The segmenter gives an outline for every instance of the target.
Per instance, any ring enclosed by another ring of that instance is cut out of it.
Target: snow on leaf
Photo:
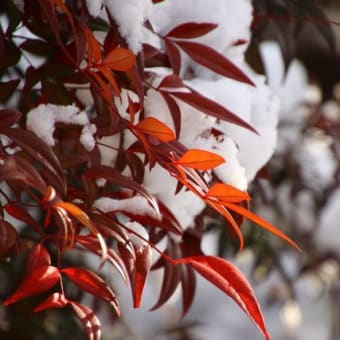
[[[173,261],[177,264],[187,263],[191,265],[197,272],[214,285],[232,298],[259,328],[267,340],[271,339],[265,325],[261,310],[253,290],[245,277],[237,267],[228,261],[218,257],[212,256],[194,256]]]
[[[234,202],[250,201],[250,197],[247,193],[240,190],[230,185],[222,183],[214,183],[216,184],[212,185],[206,194],[206,198],[215,198],[220,201],[224,201],[233,203]]]
[[[17,289],[9,298],[4,301],[4,306],[17,302],[18,300],[44,292],[50,289],[58,282],[60,278],[60,274],[58,269],[53,266],[43,265],[36,268],[31,272],[27,273],[20,285]]]
[[[153,117],[147,117],[141,121],[136,125],[133,127],[143,132],[164,142],[168,142],[173,140],[177,138],[176,137],[173,131],[166,125],[157,119]]]
[[[75,268],[65,268],[61,270],[61,273],[65,274],[68,278],[80,288],[91,294],[99,297],[110,303],[116,311],[119,316],[120,310],[119,306],[118,301],[114,293],[111,289],[105,282],[103,279],[94,273],[86,269],[73,267]]]
[[[135,63],[135,57],[133,53],[129,50],[125,48],[119,47],[118,47],[114,49],[103,59],[102,64],[107,66],[111,69],[117,71],[121,71],[125,72],[130,70]]]
[[[208,170],[216,167],[226,162],[225,161],[224,158],[215,153],[209,151],[198,149],[191,149],[183,154],[174,164],[180,165],[198,170]]]

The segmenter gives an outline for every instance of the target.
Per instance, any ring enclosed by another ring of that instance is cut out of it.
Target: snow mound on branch
[[[96,131],[96,125],[91,124],[85,111],[80,111],[79,108],[73,105],[66,105],[42,104],[28,112],[26,124],[28,130],[32,131],[37,136],[50,146],[55,146],[55,140],[53,136],[55,129],[55,123],[62,123],[83,126],[80,137],[80,142],[87,151],[92,151],[95,145],[94,135]]]

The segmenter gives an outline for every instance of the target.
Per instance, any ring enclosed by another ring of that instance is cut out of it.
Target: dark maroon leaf
[[[223,76],[254,86],[256,86],[240,69],[230,61],[223,55],[210,47],[199,43],[194,42],[182,41],[176,41],[176,44],[182,48],[192,59],[198,63]]]
[[[49,42],[39,39],[28,39],[21,44],[20,43],[20,48],[21,48],[31,53],[42,56],[46,56],[49,55],[54,52],[55,48],[54,45]]]
[[[72,305],[72,307],[83,326],[84,330],[87,335],[89,340],[100,340],[101,337],[100,322],[97,317],[90,308],[85,305],[72,301],[68,302]]]
[[[128,274],[121,258],[114,250],[109,248],[108,250],[107,261],[113,265],[120,274],[122,277],[125,283],[127,282],[128,278]],[[86,235],[88,236],[78,236],[77,238],[77,242],[83,246],[85,248],[95,254],[101,257],[101,249],[100,244],[99,244],[97,239],[91,235]]]
[[[20,285],[17,289],[9,298],[4,301],[4,306],[17,302],[18,300],[44,292],[50,289],[59,281],[60,277],[59,270],[55,267],[46,265],[44,266],[40,266],[36,268],[31,272],[27,273]]]
[[[143,50],[144,58],[147,62],[147,60],[152,58],[160,54],[160,51],[158,49],[151,45],[147,44],[143,44]]]
[[[19,128],[12,128],[4,131],[3,132],[6,136],[10,138],[19,146],[34,158],[40,162],[57,177],[59,182],[62,189],[62,193],[66,193],[66,185],[63,171],[59,162],[57,158],[51,148],[47,145],[40,139],[30,132]]]
[[[39,312],[47,309],[56,308],[62,308],[66,306],[69,302],[66,298],[63,293],[55,292],[42,302],[36,307],[35,306],[34,312]]]
[[[10,127],[15,123],[18,122],[22,115],[21,112],[15,110],[7,109],[3,109],[1,110],[0,111],[0,131],[6,129]],[[0,91],[1,93],[1,89],[0,88]],[[0,87],[1,88],[1,84]]]
[[[175,129],[175,131],[177,139],[179,138],[181,129],[181,112],[179,107],[176,101],[171,96],[164,92],[160,92],[168,107],[170,114],[171,114]]]
[[[0,218],[0,256],[4,256],[8,251],[15,243],[17,238],[17,233],[14,227],[6,221],[1,217]]]
[[[214,117],[231,123],[245,128],[257,134],[259,133],[255,130],[252,126],[224,107],[216,102],[206,97],[191,89],[192,91],[191,93],[181,92],[171,92],[171,95],[183,101],[189,105],[206,114]]]
[[[171,66],[174,74],[179,75],[181,67],[181,55],[179,50],[175,44],[169,39],[165,38],[164,41],[166,52],[168,56],[170,63]]]
[[[80,288],[91,294],[99,297],[110,303],[113,308],[114,308],[118,315],[120,315],[120,309],[118,301],[115,294],[110,287],[106,284],[104,280],[96,274],[86,269],[73,267],[74,268],[65,268],[61,270],[61,273],[65,274],[70,280]]]
[[[184,317],[188,312],[193,302],[195,296],[196,288],[196,279],[194,271],[190,266],[186,265],[182,265],[181,276],[182,298],[182,309],[181,318],[185,318]]]
[[[14,79],[16,80],[12,80],[4,82],[0,82],[0,102],[6,102],[12,94],[13,94],[20,82],[20,79]],[[2,119],[1,116],[0,119]],[[2,126],[2,121],[1,124]]]
[[[217,24],[209,23],[188,22],[177,26],[167,33],[166,37],[168,37],[186,39],[196,38],[204,35],[210,32],[219,26]]]
[[[14,156],[10,156],[5,159],[4,163],[0,167],[0,181],[6,181],[15,180],[20,181],[33,187],[40,191],[43,194],[47,188],[45,183],[37,171],[30,163],[23,159],[19,157]]]

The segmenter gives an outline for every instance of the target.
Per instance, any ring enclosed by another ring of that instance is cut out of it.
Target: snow
[[[106,197],[102,197],[98,199],[94,202],[94,207],[105,213],[108,212],[118,211],[131,213],[132,214],[147,216],[158,219],[157,212],[150,206],[148,202],[144,197],[138,196],[133,197],[124,199],[114,199]]]
[[[103,0],[86,0],[86,5],[90,15],[94,17],[100,16],[98,15],[100,14],[103,4]]]
[[[321,212],[320,218],[317,229],[314,234],[315,244],[316,246],[322,253],[333,252],[339,256],[340,256],[340,236],[339,238],[340,230],[339,222],[340,218],[340,212],[339,208],[340,202],[340,189],[337,189],[332,195],[329,199],[328,203]]]
[[[333,182],[337,166],[337,162],[331,150],[330,145],[331,141],[325,136],[319,133],[311,134],[304,137],[301,144],[296,147],[296,151],[295,158],[300,166],[300,170],[303,182],[307,184],[312,189],[317,192],[320,192]]]
[[[55,129],[55,123],[63,123],[73,125],[79,125],[84,127],[81,132],[80,141],[84,148],[88,151],[92,151],[95,145],[94,135],[96,131],[96,126],[90,123],[86,112],[82,111],[80,112],[79,108],[74,105],[68,105],[40,104],[39,106],[29,111],[27,115],[26,125],[28,130],[32,131],[37,136],[50,146],[55,146],[55,140],[53,136]]]
[[[127,42],[130,49],[136,54],[141,50],[141,46],[144,36],[143,24],[149,16],[152,9],[152,4],[151,0],[104,0],[105,4],[108,10],[118,26],[119,31],[122,36]]]
[[[129,237],[131,241],[137,249],[141,247],[143,247],[147,245],[147,240],[149,240],[149,235],[144,226],[137,222],[127,222],[126,221],[125,226],[137,234],[135,234],[131,232],[129,232]],[[141,238],[137,236],[141,236],[143,238]]]

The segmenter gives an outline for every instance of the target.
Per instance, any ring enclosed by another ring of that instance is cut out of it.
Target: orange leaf
[[[301,251],[301,248],[293,241],[287,236],[279,230],[274,226],[265,220],[248,210],[242,207],[232,203],[222,202],[221,202],[225,207],[245,217],[254,222],[263,228],[283,239],[289,243],[299,251]]]
[[[98,65],[97,67],[100,72],[108,81],[112,87],[116,96],[120,97],[120,90],[116,80],[115,79],[113,75],[111,70],[107,67],[106,66]]]
[[[208,170],[216,167],[226,162],[225,161],[224,158],[219,155],[215,153],[204,150],[196,149],[191,149],[182,155],[182,157],[176,162],[174,164],[196,169],[197,170]]]
[[[244,246],[244,240],[239,226],[236,222],[232,215],[229,212],[222,204],[223,203],[214,202],[210,200],[206,200],[206,203],[216,210],[216,211],[228,221],[235,232],[239,240],[240,244],[240,250],[242,250]]]
[[[216,183],[210,188],[205,197],[208,199],[212,198],[216,198],[219,201],[223,201],[232,203],[234,202],[249,201],[250,197],[247,193],[240,190],[232,186],[226,184],[220,183]]]
[[[166,125],[157,119],[152,117],[147,117],[140,122],[136,125],[133,127],[147,134],[160,140],[160,141],[167,142],[174,140],[176,138],[174,132]]]
[[[120,47],[114,49],[103,59],[102,64],[107,66],[116,71],[123,71],[125,72],[130,70],[135,63],[135,56],[130,50]]]

